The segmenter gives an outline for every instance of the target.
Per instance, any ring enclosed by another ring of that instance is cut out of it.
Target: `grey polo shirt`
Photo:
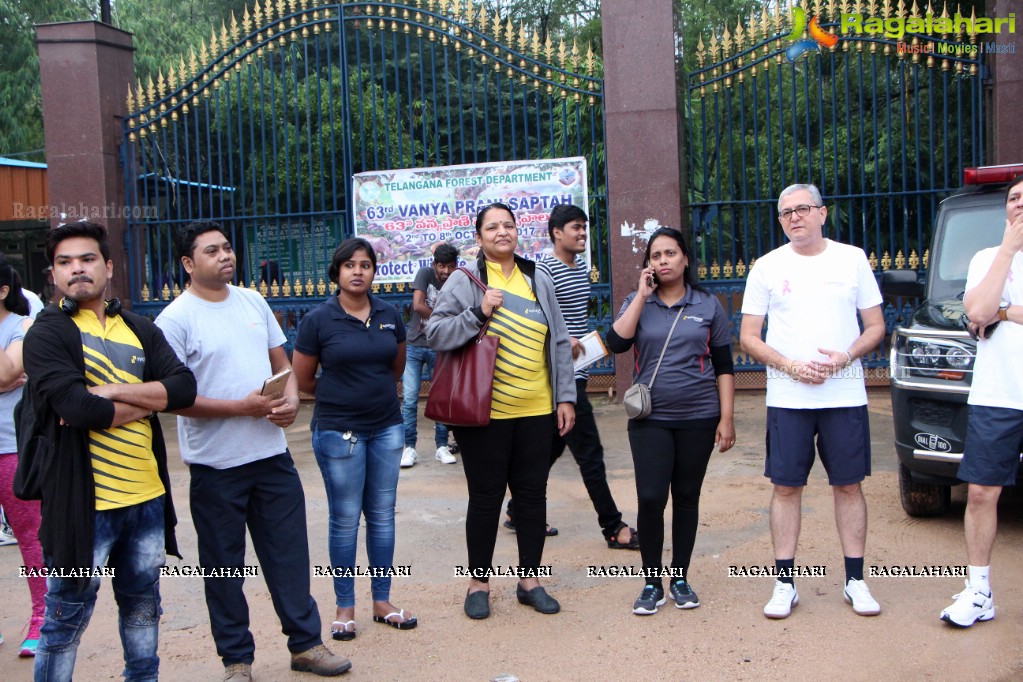
[[[634,382],[649,384],[666,338],[683,304],[684,309],[666,350],[654,383],[651,387],[652,410],[647,420],[683,420],[713,418],[721,416],[716,377],[711,361],[710,346],[732,346],[731,324],[723,307],[716,297],[690,288],[682,301],[669,308],[654,294],[649,296],[643,308],[634,338]],[[621,316],[636,296],[635,291],[627,296],[616,318]]]

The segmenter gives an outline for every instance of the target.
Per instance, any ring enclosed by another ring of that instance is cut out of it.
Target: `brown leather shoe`
[[[343,674],[351,668],[352,664],[349,659],[335,654],[324,646],[320,644],[306,651],[291,655],[291,667],[292,671],[309,672],[321,676],[335,676]]]
[[[252,678],[251,671],[251,664],[237,663],[225,666],[224,676],[223,678],[224,682],[251,682]]]

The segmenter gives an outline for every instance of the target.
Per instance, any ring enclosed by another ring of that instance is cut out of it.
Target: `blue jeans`
[[[95,512],[93,566],[113,568],[114,572],[111,582],[119,614],[118,622],[125,663],[123,675],[128,681],[157,680],[159,663],[157,653],[159,617],[161,613],[159,587],[160,568],[165,565],[164,495],[155,499],[129,507]],[[35,682],[71,681],[80,638],[92,616],[101,579],[95,576],[81,589],[74,578],[48,577],[45,601],[45,618],[34,663]],[[47,566],[52,567],[52,557],[46,557]]]
[[[406,345],[406,365],[402,379],[403,391],[402,413],[404,428],[404,445],[415,448],[417,439],[417,418],[418,404],[421,382],[425,376],[431,379],[436,358],[436,352],[427,347]],[[435,423],[435,443],[437,448],[448,445],[448,427],[440,423]]]
[[[396,424],[376,431],[354,432],[355,446],[338,431],[315,430],[312,437],[313,449],[325,483],[329,512],[329,552],[332,568],[355,568],[360,516],[365,515],[367,553],[370,566],[389,568],[392,564],[395,540],[394,513],[402,447],[402,424]],[[337,606],[347,608],[355,605],[354,578],[335,576],[333,580]],[[373,601],[389,601],[390,577],[372,577],[370,581]]]

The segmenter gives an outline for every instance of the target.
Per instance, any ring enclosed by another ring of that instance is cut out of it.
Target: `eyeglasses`
[[[822,206],[816,205],[799,205],[793,208],[783,210],[777,214],[781,221],[789,221],[794,213],[801,217],[807,217],[812,209],[818,208],[822,208]]]

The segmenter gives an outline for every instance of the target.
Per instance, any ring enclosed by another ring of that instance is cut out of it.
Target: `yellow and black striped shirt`
[[[147,419],[142,419],[100,431],[89,431],[89,446],[95,483],[97,511],[132,506],[158,497],[165,492],[159,476],[152,446],[152,429]],[[88,386],[118,383],[142,383],[145,364],[145,354],[139,340],[119,315],[106,317],[107,327],[103,327],[92,311],[80,310],[73,318],[81,333]]]
[[[550,414],[552,410],[552,395],[545,351],[548,328],[546,317],[530,288],[528,281],[517,266],[510,277],[505,278],[499,265],[487,262],[488,285],[504,292],[504,302],[493,314],[487,333],[501,338],[495,372],[491,414],[491,419],[503,419]]]

